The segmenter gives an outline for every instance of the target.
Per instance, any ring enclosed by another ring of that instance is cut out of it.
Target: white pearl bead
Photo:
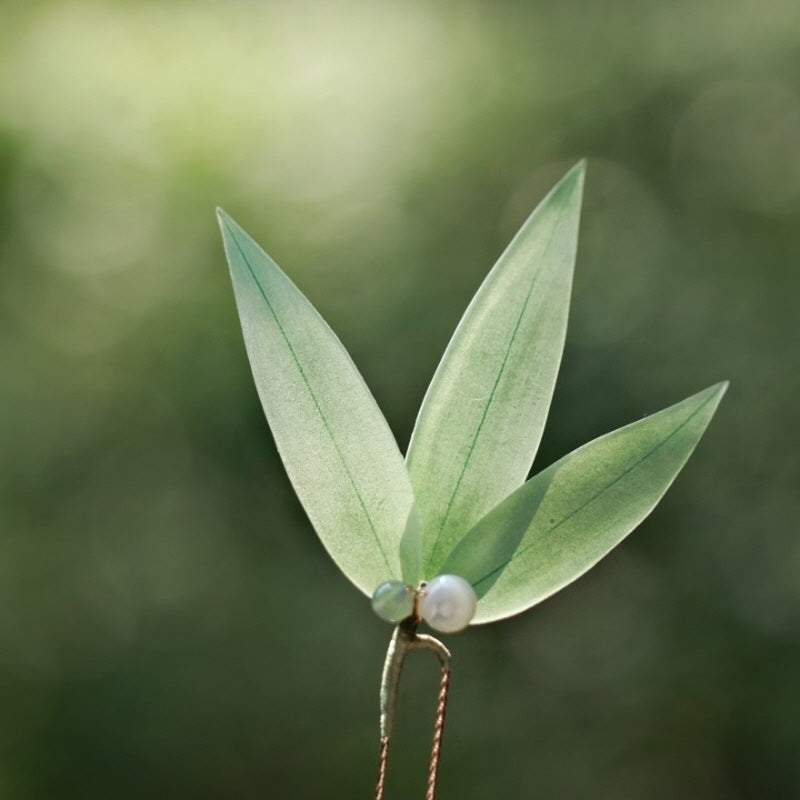
[[[441,575],[432,579],[423,591],[419,607],[420,614],[426,623],[435,630],[447,633],[457,632],[467,627],[472,619],[476,609],[477,597],[473,588],[464,578],[456,575]]]
[[[397,580],[389,580],[379,585],[373,594],[371,602],[373,609],[378,616],[388,622],[397,623],[413,614],[415,593],[413,588]]]

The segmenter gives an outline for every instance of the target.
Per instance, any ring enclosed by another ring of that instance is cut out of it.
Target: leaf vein
[[[551,534],[598,499],[631,472],[655,453],[680,431],[715,398],[713,394],[696,409],[666,437],[608,484],[588,499],[580,506],[568,514],[546,531],[545,536]],[[535,541],[524,547],[519,549],[508,559],[475,582],[476,586],[492,577],[498,572],[503,570],[511,563],[539,542]]]
[[[228,231],[250,273],[282,336],[315,407],[323,423],[325,429],[366,519],[388,571],[392,571],[390,564],[374,523],[356,483],[354,477],[336,440],[306,373],[288,336],[250,262],[239,243],[235,233],[225,221]]]
[[[435,555],[444,529],[450,516],[456,498],[477,444],[478,439],[482,431],[495,397],[496,392],[507,365],[508,360],[538,279],[542,273],[541,268],[533,276],[521,310],[517,319],[487,401],[484,407],[481,417],[472,438],[463,464],[451,494],[443,517],[431,548],[431,560]],[[561,220],[557,220],[553,225],[546,244],[541,252],[546,253],[552,243],[556,230],[560,227]]]

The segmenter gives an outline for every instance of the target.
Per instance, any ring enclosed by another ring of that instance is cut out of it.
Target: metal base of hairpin
[[[384,800],[384,793],[390,741],[394,723],[400,679],[405,658],[411,650],[421,649],[433,651],[438,658],[441,666],[441,674],[426,792],[426,800],[434,800],[450,679],[450,651],[434,637],[416,632],[420,619],[412,615],[396,627],[388,648],[383,670],[380,695],[380,752],[378,777],[375,800]]]

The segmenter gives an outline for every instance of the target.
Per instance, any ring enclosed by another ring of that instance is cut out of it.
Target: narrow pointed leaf
[[[443,565],[442,572],[461,575],[473,584],[480,599],[474,623],[484,623],[510,616],[536,604],[583,574],[631,532],[652,511],[692,452],[711,419],[728,383],[720,383],[660,412],[590,442],[536,475],[489,513],[465,537]]]
[[[388,425],[344,347],[311,304],[263,250],[223,211],[218,213],[248,355],[259,396],[288,475],[310,519],[328,552],[347,577],[367,595],[382,581],[400,577],[415,584],[419,578],[420,531],[413,507],[413,495],[405,464]],[[401,541],[405,564],[400,565]]]
[[[444,559],[472,525],[525,480],[539,444],[551,399],[563,348],[576,247],[584,170],[583,162],[571,170],[534,211],[488,275],[464,315],[442,359],[423,402],[410,443],[407,460],[423,528],[423,562],[426,578],[437,574]]]

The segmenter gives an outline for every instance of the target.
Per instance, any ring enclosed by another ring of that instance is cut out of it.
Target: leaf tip
[[[587,158],[582,158],[570,168],[562,180],[562,184],[568,184],[582,191],[587,165]]]
[[[217,207],[215,212],[223,237],[226,237],[232,233],[236,224],[233,220],[221,207]]]
[[[705,392],[714,400],[715,406],[717,405],[725,394],[730,384],[730,380],[723,380],[709,387]]]
[[[582,159],[572,166],[553,188],[549,196],[553,200],[566,206],[571,206],[576,209],[580,208],[582,199],[584,182],[586,167],[586,159]]]
[[[708,387],[702,390],[685,401],[687,403],[696,403],[699,412],[702,410],[702,416],[705,420],[704,427],[707,426],[715,414],[721,400],[728,388],[729,384],[729,380],[723,380]]]

